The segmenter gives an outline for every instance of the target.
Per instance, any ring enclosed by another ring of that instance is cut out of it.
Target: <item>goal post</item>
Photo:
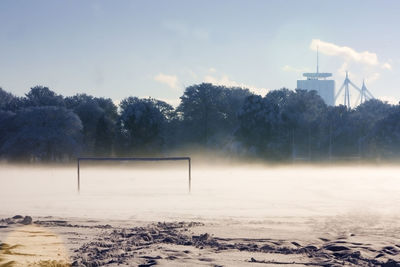
[[[189,157],[78,157],[77,160],[77,189],[79,194],[80,192],[80,162],[83,161],[188,161],[188,184],[189,194],[191,191],[191,158]]]

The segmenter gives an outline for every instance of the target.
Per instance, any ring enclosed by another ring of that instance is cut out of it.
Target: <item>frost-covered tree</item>
[[[182,140],[207,146],[220,144],[225,139],[232,134],[237,125],[237,114],[245,98],[251,94],[247,89],[237,88],[229,88],[222,86],[218,86],[208,83],[202,83],[202,84],[190,86],[186,88],[184,93],[181,97],[181,102],[177,109],[181,117],[183,129]]]
[[[353,140],[353,149],[359,156],[363,155],[368,146],[368,137],[375,126],[377,122],[381,120],[387,116],[394,110],[392,106],[385,102],[381,101],[377,99],[372,99],[363,103],[355,108],[353,112],[351,112],[352,136],[348,138]]]
[[[237,139],[245,145],[245,146],[253,151],[258,153],[265,148],[267,141],[268,143],[267,133],[268,131],[266,122],[267,116],[267,108],[264,101],[263,97],[258,95],[254,95],[246,98],[238,114],[239,126],[235,134]]]
[[[129,97],[123,100],[118,109],[111,99],[94,97],[84,94],[79,94],[65,98],[46,87],[40,86],[33,87],[24,98],[19,98],[0,88],[0,155],[6,158],[23,159],[56,160],[78,154],[109,156],[115,153],[154,153],[193,145],[233,153],[249,152],[253,155],[272,160],[287,160],[300,157],[315,159],[335,157],[343,158],[351,156],[378,157],[400,157],[399,105],[391,105],[375,99],[368,101],[353,109],[342,106],[327,107],[321,98],[313,91],[281,89],[269,92],[265,97],[251,94],[246,88],[230,88],[203,83],[187,87],[176,110],[169,104],[152,98],[144,99]]]
[[[17,97],[12,94],[8,92],[7,92],[0,87],[0,110],[9,111],[15,111],[23,106],[23,102],[21,98]]]
[[[31,107],[19,110],[9,123],[9,128],[5,140],[0,149],[0,154],[4,157],[22,160],[41,160],[39,161],[59,160],[72,157],[77,155],[81,148],[81,135],[82,125],[78,116],[71,111],[62,107],[46,106],[44,107]]]
[[[65,98],[66,107],[73,110],[79,117],[82,122],[83,128],[83,135],[85,147],[84,153],[90,155],[96,154],[104,156],[108,156],[112,153],[116,129],[117,129],[116,125],[118,118],[117,108],[111,99],[101,98],[97,98],[84,94],[79,94]]]
[[[400,155],[400,106],[392,107],[392,111],[386,116],[380,120],[375,123],[374,126],[369,133],[365,138],[367,147],[365,148],[367,157],[384,157],[382,158],[399,157]]]
[[[12,123],[15,116],[15,113],[14,113],[10,111],[6,111],[0,110],[0,147],[2,147],[2,146],[9,137],[11,132],[14,130],[13,127],[13,123]]]
[[[161,148],[165,142],[164,133],[168,117],[173,109],[170,105],[164,102],[150,98],[142,99],[135,97],[129,97],[122,100],[120,104],[120,123],[123,136],[126,138],[125,143],[125,147],[127,153],[136,152],[155,152]]]
[[[246,98],[240,110],[238,118],[239,118],[238,129],[236,132],[236,137],[247,147],[258,155],[262,155],[266,157],[280,159],[287,156],[289,152],[288,142],[289,134],[287,128],[283,123],[282,114],[284,108],[287,104],[289,97],[294,93],[287,89],[282,89],[269,92],[264,98],[257,95]]]
[[[290,135],[287,141],[291,140],[291,147],[292,157],[297,157],[297,156],[309,158],[318,153],[321,148],[323,135],[323,129],[321,122],[326,119],[327,111],[327,106],[321,97],[317,93],[316,91],[309,91],[297,89],[294,94],[291,94],[283,108],[282,114],[282,118],[285,130]]]
[[[323,128],[323,147],[325,148],[326,154],[328,158],[335,157],[340,157],[344,155],[348,155],[356,152],[351,152],[353,149],[354,138],[353,136],[353,127],[351,115],[353,111],[348,109],[345,105],[340,105],[338,106],[329,106],[327,110],[327,114],[326,119],[320,121],[320,123]]]
[[[64,107],[65,105],[63,97],[60,95],[58,95],[47,87],[41,86],[36,86],[31,88],[29,92],[26,94],[25,103],[26,106],[55,106]]]
[[[103,114],[98,120],[97,123],[95,132],[94,145],[94,154],[98,156],[110,156],[113,150],[113,146],[115,135],[115,131],[114,133],[115,128],[113,124],[110,119]]]
[[[282,89],[269,92],[263,99],[261,96],[251,96],[246,99],[239,113],[239,127],[236,133],[237,138],[251,150],[258,155],[272,159],[287,159],[298,154],[305,156],[309,156],[320,150],[322,142],[322,129],[320,123],[326,115],[326,111],[327,107],[321,98],[313,91],[297,90],[294,92],[284,88]]]

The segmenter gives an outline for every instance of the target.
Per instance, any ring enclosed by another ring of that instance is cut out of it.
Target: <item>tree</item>
[[[114,140],[116,136],[118,115],[117,108],[111,99],[101,98],[97,98],[84,94],[78,94],[71,97],[65,98],[66,107],[73,110],[79,117],[82,122],[83,128],[83,135],[85,147],[85,153],[91,155],[96,154],[104,156],[108,156],[113,152]]]
[[[18,97],[17,97],[12,94],[8,92],[7,92],[0,87],[0,110],[11,111],[15,111],[20,108],[22,107],[22,100]]]
[[[203,83],[198,85],[194,85],[186,88],[184,93],[181,97],[181,102],[177,109],[178,113],[181,117],[183,129],[182,137],[189,142],[201,144],[207,146],[220,143],[228,136],[232,134],[237,125],[237,113],[245,98],[251,94],[247,89],[237,88],[227,88],[223,86],[218,86],[207,83]]]
[[[381,107],[377,109],[377,117],[381,119],[374,122],[374,123],[370,129],[362,139],[362,144],[364,147],[364,156],[369,157],[382,157],[387,158],[400,156],[400,106],[391,106],[389,111],[386,111],[387,115],[382,118],[383,112],[388,108],[380,104],[376,103]]]
[[[326,120],[320,121],[324,129],[324,139],[323,143],[326,148],[327,155],[330,159],[333,156],[342,156],[351,155],[353,150],[353,142],[354,142],[352,137],[353,133],[353,129],[351,117],[352,110],[343,105],[333,106],[328,107]]]
[[[103,114],[99,119],[96,126],[95,137],[94,149],[94,153],[99,156],[110,156],[113,147],[114,136],[115,138],[114,126],[110,120]]]
[[[289,156],[292,151],[292,144],[293,138],[292,131],[288,128],[284,119],[284,113],[289,101],[293,96],[296,93],[285,88],[278,90],[270,91],[264,98],[264,104],[266,107],[266,114],[265,121],[267,130],[263,138],[267,139],[265,150],[266,155],[269,159],[280,160]]]
[[[12,122],[13,122],[15,115],[16,114],[10,111],[6,111],[0,110],[0,149],[10,135],[10,133],[14,130]]]
[[[391,105],[385,102],[383,102],[377,99],[372,99],[363,103],[355,108],[354,112],[352,112],[351,117],[353,130],[352,131],[352,137],[354,145],[354,150],[361,156],[363,155],[368,146],[368,142],[367,137],[374,127],[376,123],[384,118],[391,113],[392,109]]]
[[[320,152],[323,136],[323,129],[321,123],[326,119],[327,111],[327,106],[321,97],[317,93],[316,91],[309,91],[296,89],[295,93],[291,94],[283,108],[282,117],[284,127],[291,137],[292,149],[292,157],[296,157],[299,155],[310,159],[314,154]]]
[[[110,98],[99,98],[97,97],[93,99],[96,101],[100,108],[102,108],[104,112],[104,116],[108,119],[114,122],[112,123],[115,123],[118,119],[118,108]]]
[[[180,97],[181,102],[177,109],[177,111],[181,114],[183,122],[184,137],[189,141],[202,144],[207,145],[209,137],[218,129],[219,123],[223,121],[223,114],[219,110],[218,104],[221,102],[222,94],[222,87],[214,86],[212,84],[202,83],[203,84],[191,86],[186,88],[184,94]]]
[[[126,140],[125,146],[129,152],[133,149],[135,151],[140,153],[154,151],[161,149],[164,143],[164,135],[163,135],[168,118],[169,111],[173,109],[171,106],[164,102],[150,98],[146,99],[140,99],[136,97],[129,97],[122,100],[120,104],[121,115],[120,116],[120,125]]]
[[[267,131],[265,121],[267,113],[265,103],[262,97],[258,95],[247,96],[238,114],[239,127],[235,133],[236,138],[251,150],[259,154],[264,152],[265,144],[267,140],[266,137],[266,133]]]
[[[322,130],[320,123],[325,117],[327,107],[322,99],[313,91],[297,90],[294,92],[284,88],[282,89],[269,92],[263,99],[261,96],[251,96],[247,98],[242,107],[239,117],[239,128],[236,134],[237,138],[258,155],[272,159],[287,159],[291,155],[296,158],[298,155],[310,157],[320,150],[322,141]]]
[[[220,111],[224,116],[224,127],[226,130],[225,134],[231,134],[233,130],[235,130],[238,126],[238,115],[240,108],[243,104],[246,98],[253,95],[248,89],[242,88],[238,88],[234,87],[230,88],[222,87],[223,92],[222,103],[220,106]]]
[[[26,94],[25,105],[28,106],[53,106],[64,107],[65,105],[63,97],[60,95],[58,95],[47,87],[41,86],[36,86],[31,88],[29,92]]]
[[[82,125],[80,119],[73,112],[62,107],[54,107],[47,106],[43,107],[31,107],[19,110],[10,123],[10,129],[0,149],[0,154],[8,158],[22,160],[33,160],[48,161],[61,160],[68,157],[76,156],[81,148],[81,135]]]
[[[282,89],[269,92],[264,98],[257,95],[247,97],[243,104],[239,113],[239,127],[235,135],[247,147],[258,155],[272,159],[281,159],[287,157],[289,152],[289,140],[290,140],[287,129],[284,128],[282,116],[282,112],[293,92],[284,88]]]

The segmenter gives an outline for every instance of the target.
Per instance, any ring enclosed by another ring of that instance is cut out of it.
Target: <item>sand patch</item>
[[[35,225],[27,225],[25,226],[17,227],[10,232],[7,237],[1,245],[0,254],[0,267],[11,266],[70,266],[68,253],[61,238],[48,230],[42,227]]]

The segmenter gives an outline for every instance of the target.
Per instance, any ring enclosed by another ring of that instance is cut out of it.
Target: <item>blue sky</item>
[[[297,79],[302,79],[302,72],[316,70],[316,44],[320,50],[320,71],[333,72],[337,90],[343,81],[345,69],[349,71],[351,80],[359,86],[365,78],[367,86],[376,97],[397,103],[400,99],[399,83],[400,39],[399,27],[400,1],[254,1],[160,1],[60,1],[54,0],[40,1],[1,0],[0,5],[0,87],[17,95],[22,95],[35,85],[45,85],[60,94],[69,95],[84,93],[112,98],[117,101],[128,96],[153,97],[165,100],[176,105],[186,86],[205,81],[218,84],[248,86],[255,92],[263,94],[268,90],[284,87],[295,89]]]

